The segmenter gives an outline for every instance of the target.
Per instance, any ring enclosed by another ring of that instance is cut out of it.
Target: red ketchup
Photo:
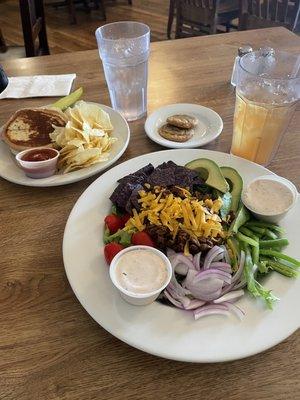
[[[45,161],[56,157],[57,156],[57,152],[54,150],[50,148],[46,148],[44,149],[34,149],[25,153],[21,158],[23,161],[32,162],[36,162]]]

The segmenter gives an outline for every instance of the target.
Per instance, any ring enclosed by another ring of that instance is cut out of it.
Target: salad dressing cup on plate
[[[173,273],[171,263],[164,253],[159,250],[149,246],[139,245],[125,248],[114,257],[111,263],[109,273],[112,281],[114,285],[118,290],[122,298],[129,303],[135,305],[146,305],[154,302],[161,292],[170,282]]]

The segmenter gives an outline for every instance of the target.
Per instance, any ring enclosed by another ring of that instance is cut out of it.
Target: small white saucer
[[[172,148],[191,148],[200,147],[212,141],[218,137],[222,131],[223,127],[223,122],[220,116],[216,112],[209,108],[195,104],[179,103],[162,107],[156,110],[150,115],[148,117],[145,123],[145,130],[148,137],[155,142],[165,147]],[[193,137],[187,141],[182,143],[168,140],[159,135],[158,130],[165,123],[167,118],[176,114],[184,114],[192,116],[198,119],[198,124],[195,128]]]

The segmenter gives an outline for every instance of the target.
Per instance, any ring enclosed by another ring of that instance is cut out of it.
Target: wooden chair
[[[7,47],[4,37],[2,33],[1,28],[0,29],[0,52],[3,53],[7,51]]]
[[[47,37],[46,29],[46,25],[44,13],[44,6],[42,0],[19,0],[20,9],[23,32],[24,42],[26,54],[26,57],[31,57],[50,54]]]
[[[242,0],[243,2],[242,8],[243,10],[240,20],[239,29],[243,30],[254,29],[278,26],[283,26],[293,31],[295,30],[299,19],[300,11],[300,0]]]
[[[0,64],[0,94],[5,90],[8,85],[8,78],[6,74],[2,68]]]
[[[227,33],[233,25],[231,24],[232,20],[238,18],[240,13],[238,0],[176,0],[175,4],[177,16],[176,21],[176,30],[175,37],[177,38],[201,35],[206,34],[216,34],[218,25],[223,25],[226,29]]]
[[[79,4],[86,13],[91,13],[90,1],[86,0],[64,0],[60,1],[50,1],[44,4],[47,6],[50,6],[56,8],[56,9],[60,7],[67,7],[71,24],[77,24],[76,7]],[[93,2],[95,10],[101,9],[101,12],[103,16],[103,19],[105,22],[106,18],[106,13],[105,9],[104,0],[94,0]]]
[[[169,13],[167,27],[167,38],[170,39],[171,39],[171,33],[173,22],[175,11],[175,6],[176,0],[170,0],[169,7]]]

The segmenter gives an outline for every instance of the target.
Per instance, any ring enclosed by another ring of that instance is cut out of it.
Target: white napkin
[[[0,99],[9,98],[18,98],[41,97],[64,96],[69,94],[72,86],[73,81],[76,77],[76,74],[63,74],[61,75],[43,75],[29,76],[9,77],[9,83],[7,87],[0,95]]]

